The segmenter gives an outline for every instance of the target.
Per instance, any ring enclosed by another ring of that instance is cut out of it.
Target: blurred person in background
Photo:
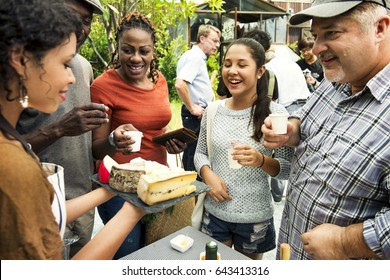
[[[317,58],[317,56],[313,54],[312,50],[314,43],[314,39],[311,37],[306,37],[300,40],[299,39],[297,46],[300,53],[303,58],[297,61],[297,63],[302,70],[306,79],[307,85],[310,91],[313,92],[320,84],[324,77],[322,66]]]
[[[199,136],[201,118],[209,102],[214,101],[214,93],[208,72],[206,61],[208,56],[213,55],[217,52],[220,45],[221,31],[212,25],[200,25],[197,34],[197,43],[189,50],[182,55],[178,62],[176,70],[177,75],[175,87],[179,96],[183,103],[181,111],[181,115],[183,127],[193,130]],[[183,163],[185,170],[195,171],[194,161],[194,157],[197,141],[190,142],[183,154]]]

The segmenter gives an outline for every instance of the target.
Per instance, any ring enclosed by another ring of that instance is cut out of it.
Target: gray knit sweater
[[[206,195],[205,207],[209,213],[227,222],[240,223],[258,223],[272,218],[273,214],[273,209],[272,198],[268,181],[269,175],[260,168],[256,167],[243,166],[239,169],[231,169],[228,165],[228,161],[227,150],[229,146],[228,140],[235,140],[240,143],[250,145],[262,153],[268,156],[272,156],[272,149],[268,149],[263,146],[263,141],[257,142],[251,138],[253,131],[253,125],[248,125],[250,118],[251,108],[236,111],[226,108],[223,101],[218,107],[212,125],[211,134],[212,156],[210,161],[207,149],[207,138],[206,134],[207,122],[207,110],[202,120],[200,133],[194,159],[196,169],[198,173],[202,166],[207,165],[219,176],[225,180],[229,194],[232,198],[232,201],[215,202]],[[281,171],[275,178],[280,179],[288,179],[294,148],[283,147],[275,150],[275,154],[274,158],[280,162]],[[272,113],[283,112],[287,112],[283,106],[271,101],[270,109]]]

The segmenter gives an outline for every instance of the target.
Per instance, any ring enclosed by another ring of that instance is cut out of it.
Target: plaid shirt
[[[301,141],[297,147],[290,176],[286,203],[283,214],[279,237],[279,243],[285,242],[291,244],[291,259],[311,259],[311,256],[304,252],[300,235],[324,223],[330,223],[342,226],[359,223],[363,223],[364,227],[363,235],[366,243],[379,257],[390,259],[390,139],[389,135],[390,121],[390,63],[385,68],[369,81],[364,89],[357,94],[351,96],[351,87],[348,83],[336,85],[325,80],[302,109],[297,117],[301,120]]]

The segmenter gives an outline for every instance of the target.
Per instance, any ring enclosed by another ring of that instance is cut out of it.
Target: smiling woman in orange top
[[[93,132],[93,151],[95,159],[101,159],[108,154],[118,163],[126,163],[137,157],[167,165],[167,151],[171,153],[180,153],[185,148],[185,144],[175,139],[168,141],[165,148],[151,141],[153,137],[167,132],[171,116],[167,82],[164,76],[156,68],[155,44],[157,40],[155,29],[152,22],[143,14],[135,12],[124,17],[120,22],[116,36],[117,47],[114,53],[108,70],[95,80],[91,88],[92,101],[105,104],[109,109],[109,123],[100,127]],[[143,226],[139,223],[122,245],[114,258],[119,258],[136,250],[143,246],[142,235]],[[103,223],[107,223],[123,204],[124,200],[118,196],[97,208]],[[132,152],[133,139],[123,133],[130,130],[140,130],[143,134],[140,151]]]

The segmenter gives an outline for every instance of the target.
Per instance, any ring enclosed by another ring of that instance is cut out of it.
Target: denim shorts
[[[202,232],[212,237],[220,242],[231,240],[235,248],[242,252],[250,254],[255,253],[264,253],[276,248],[276,236],[273,218],[260,223],[233,223],[224,221],[214,216],[205,209],[202,224]]]

